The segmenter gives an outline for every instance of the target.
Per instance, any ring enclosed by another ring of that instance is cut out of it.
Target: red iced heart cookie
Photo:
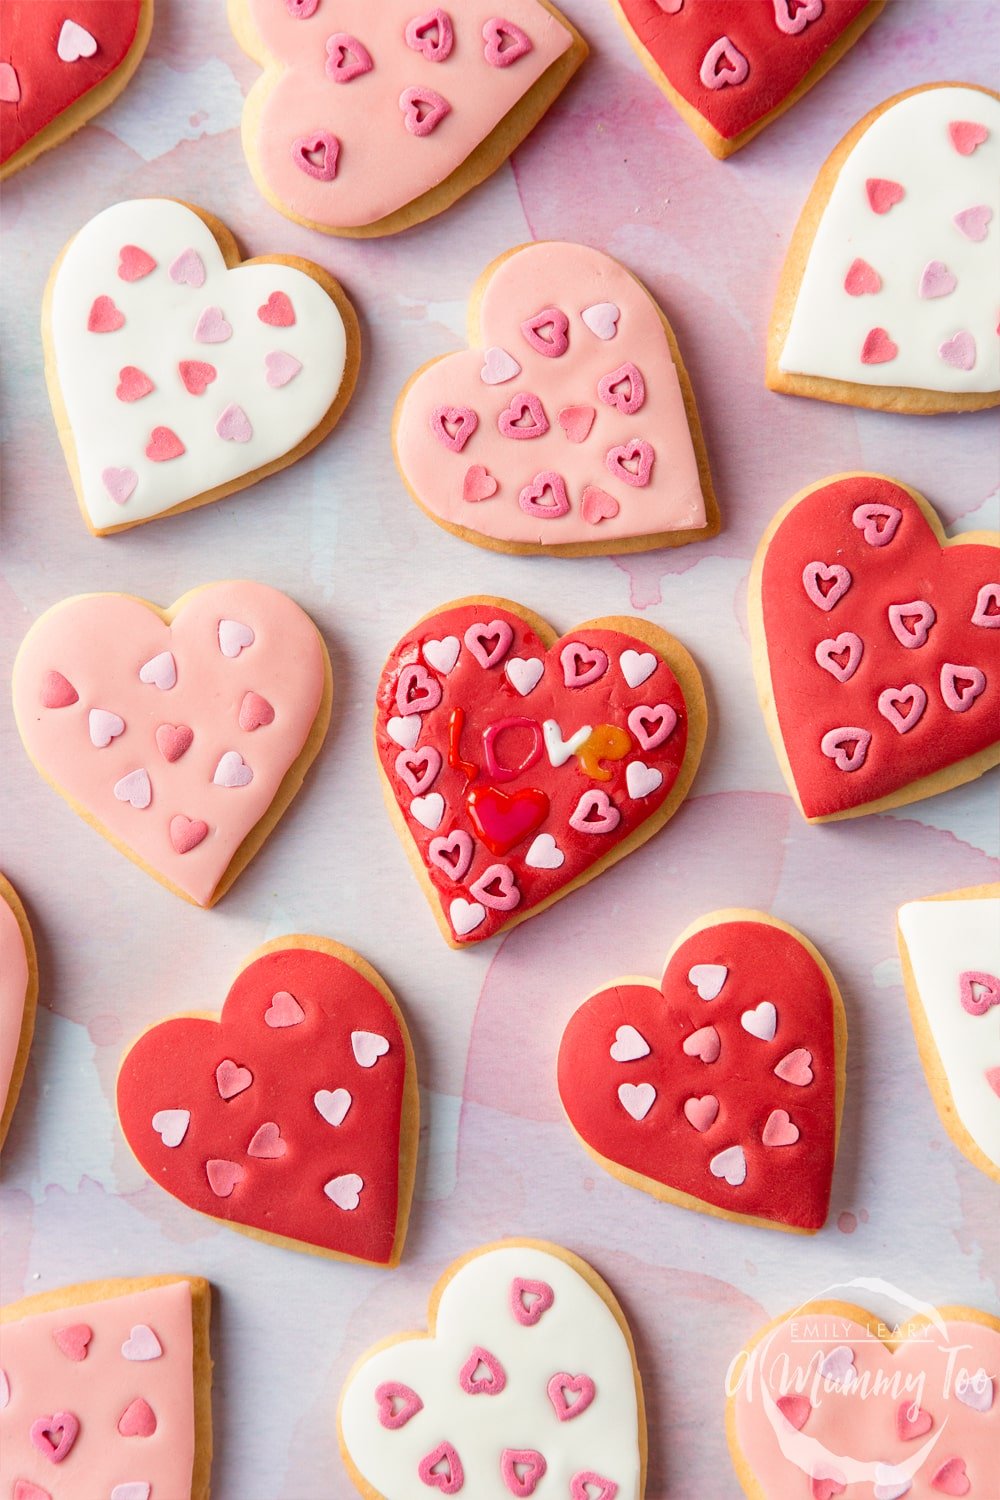
[[[289,597],[256,582],[211,584],[186,595],[168,610],[122,595],[89,595],[65,600],[39,618],[21,644],[13,671],[14,711],[25,747],[39,770],[89,823],[169,888],[197,904],[209,907],[223,894],[264,841],[298,790],[321,744],[329,720],[332,685],[326,646],[309,617]],[[269,718],[243,712],[249,695],[262,695],[272,712]],[[53,692],[53,672],[72,692]]]
[[[143,56],[152,27],[153,0],[73,0],[3,0],[4,61],[0,66],[0,180],[27,164],[99,113],[124,89]]]
[[[616,0],[616,8],[635,48],[651,76],[716,157],[724,158],[739,149],[815,84],[858,39],[883,7],[883,0],[711,0]]]
[[[794,929],[754,911],[709,914],[681,936],[669,957],[661,986],[626,980],[594,995],[571,1017],[560,1046],[558,1076],[560,1096],[571,1125],[590,1153],[615,1175],[661,1199],[769,1227],[813,1233],[826,1221],[843,1094],[846,1023],[837,984],[818,952]],[[782,1063],[800,1050],[808,1053],[810,1075],[790,1079]],[[637,1035],[623,1052],[621,1030]]]
[[[139,1037],[123,1059],[117,1085],[118,1117],[133,1153],[153,1179],[188,1206],[256,1236],[301,1249],[381,1265],[397,1265],[405,1236],[416,1156],[417,1094],[412,1051],[404,1020],[389,990],[374,970],[350,950],[321,938],[298,938],[273,941],[250,958],[232,985],[219,1020],[184,1015],[154,1026]]]
[[[422,10],[410,0],[380,0],[376,7],[352,0],[337,7],[293,0],[234,0],[228,11],[237,41],[266,71],[250,91],[243,118],[243,143],[254,178],[266,198],[287,216],[329,233],[357,236],[393,233],[437,214],[495,170],[541,118],[588,54],[585,42],[548,0],[503,0],[499,11],[459,4]]]
[[[682,645],[656,626],[622,616],[587,622],[560,639],[541,618],[508,601],[476,597],[455,602],[424,618],[397,644],[383,671],[377,694],[376,751],[390,811],[448,942],[454,946],[481,941],[534,914],[641,844],[671,817],[688,791],[702,753],[706,723],[703,691],[697,668]]]
[[[38,973],[35,949],[27,914],[13,886],[0,873],[0,1148],[6,1136],[23,1079],[34,1028],[38,989]]]
[[[568,243],[548,242],[513,249],[486,269],[470,300],[469,350],[432,361],[410,379],[396,407],[393,443],[400,471],[413,497],[441,526],[480,546],[519,553],[604,554],[680,545],[717,534],[719,515],[691,387],[672,332],[655,300],[623,266],[597,249]]]
[[[1000,538],[994,532],[967,533],[949,542],[933,510],[918,494],[880,475],[848,474],[823,481],[792,499],[773,520],[758,549],[751,576],[751,629],[759,694],[784,773],[806,819],[818,821],[899,806],[972,779],[997,762],[1000,686],[1000,613],[993,605],[1000,592]]]

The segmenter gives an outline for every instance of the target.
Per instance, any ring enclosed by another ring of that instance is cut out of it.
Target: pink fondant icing
[[[108,1497],[138,1479],[148,1484],[150,1496],[166,1499],[190,1495],[195,1453],[192,1310],[190,1283],[184,1280],[96,1302],[67,1306],[5,1324],[2,1331],[3,1363],[10,1385],[10,1400],[0,1412],[0,1468],[4,1476],[54,1496]],[[56,1465],[29,1436],[37,1421],[65,1412],[75,1416],[80,1428],[64,1457]],[[163,1350],[160,1357],[140,1363],[123,1357],[122,1347],[137,1324],[153,1330]],[[69,1323],[85,1323],[92,1331],[85,1360],[70,1360],[60,1349],[53,1335]],[[117,1428],[124,1412],[138,1400],[155,1412],[156,1430],[143,1438],[124,1436]]]
[[[527,246],[505,259],[486,283],[480,303],[480,347],[441,358],[421,372],[408,388],[397,410],[396,452],[404,477],[422,505],[446,523],[469,528],[503,541],[541,545],[594,542],[596,529],[583,504],[589,486],[597,486],[618,504],[617,514],[604,507],[599,539],[603,542],[705,526],[706,516],[698,468],[678,378],[659,311],[647,293],[622,265],[595,249],[568,243],[551,242]],[[549,429],[529,442],[512,443],[499,423],[515,391],[481,381],[485,348],[515,349],[522,366],[518,390],[533,393],[550,417]],[[568,316],[568,349],[560,359],[537,352],[521,334],[524,321],[549,305]],[[520,505],[517,497],[541,473],[554,473],[564,480],[570,507],[562,514],[540,518],[535,507]],[[479,424],[458,456],[444,449],[432,426],[433,413],[448,406],[474,410]],[[655,443],[657,459],[641,491],[606,464],[606,455],[634,442]],[[641,372],[645,400],[634,415],[610,403],[598,393],[608,377],[619,379],[625,363]],[[471,510],[463,484],[471,462],[497,478],[498,491]],[[612,302],[620,313],[613,341],[595,335],[581,315],[596,303]],[[584,435],[571,437],[554,417],[572,402],[585,402],[595,411]]]
[[[0,890],[0,1116],[3,1115],[16,1057],[18,1052],[29,979],[29,967],[21,930],[15,917]]]

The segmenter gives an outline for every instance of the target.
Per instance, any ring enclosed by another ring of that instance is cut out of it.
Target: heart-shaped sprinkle
[[[979,589],[974,610],[970,622],[984,628],[1000,628],[1000,583],[986,583]]]
[[[169,835],[172,846],[178,854],[186,854],[199,846],[208,835],[208,824],[203,820],[190,818],[183,814],[176,814],[169,821]]]
[[[231,749],[222,755],[211,778],[215,785],[227,788],[241,788],[250,784],[254,778],[252,768],[246,764],[239,752]]]
[[[714,1095],[709,1094],[699,1097],[691,1097],[686,1100],[683,1107],[685,1117],[698,1133],[706,1132],[714,1123],[718,1115],[720,1106],[718,1098]]]
[[[360,1195],[364,1188],[364,1183],[361,1177],[354,1173],[341,1175],[327,1182],[323,1190],[326,1196],[339,1208],[345,1211],[355,1211],[360,1201]]]
[[[269,295],[265,303],[258,307],[257,314],[259,320],[269,326],[286,328],[296,325],[296,316],[294,306],[289,295],[284,291],[276,290]]]
[[[915,683],[910,683],[900,688],[886,688],[879,695],[877,702],[878,711],[892,726],[900,734],[906,734],[920,721],[927,704],[927,695],[924,689]]]
[[[215,425],[216,433],[225,440],[241,443],[248,443],[253,438],[253,429],[245,411],[237,403],[231,403],[224,408]]]
[[[176,1148],[182,1143],[189,1127],[191,1116],[189,1110],[179,1109],[163,1109],[153,1114],[151,1122],[153,1130],[160,1136],[164,1145],[169,1148]]]
[[[126,774],[113,785],[113,794],[118,801],[127,803],[137,810],[143,810],[149,807],[152,801],[152,787],[149,775],[143,767]]]
[[[212,1192],[219,1198],[229,1198],[245,1176],[244,1168],[237,1163],[227,1159],[212,1158],[207,1161],[205,1169],[208,1182]]]
[[[412,87],[403,91],[399,99],[399,106],[403,114],[404,124],[407,130],[415,136],[422,138],[429,136],[451,111],[451,105],[439,92],[426,87]]]
[[[42,706],[53,710],[70,706],[79,701],[79,696],[75,688],[63,674],[51,669],[44,674],[40,694]]]
[[[619,1488],[616,1482],[605,1477],[593,1470],[586,1470],[574,1474],[570,1482],[570,1500],[616,1500]]]
[[[660,703],[654,706],[640,705],[630,711],[627,720],[628,727],[644,751],[651,751],[660,747],[670,738],[677,726],[678,720],[676,711],[672,706]]]
[[[878,273],[868,262],[861,258],[855,258],[845,275],[844,290],[852,297],[877,294],[882,289],[882,280]]]
[[[772,1002],[766,1001],[759,1003],[755,1008],[742,1013],[740,1019],[742,1028],[750,1034],[763,1041],[773,1041],[777,1028],[778,1020],[776,1008]]]
[[[217,369],[211,363],[189,359],[179,361],[178,369],[182,382],[189,393],[196,396],[202,395],[210,384],[217,380]]]
[[[505,350],[498,347],[490,347],[485,350],[481,376],[483,383],[490,386],[507,383],[521,373],[521,365]]]
[[[225,318],[221,308],[213,305],[204,309],[197,320],[194,330],[194,340],[200,343],[211,344],[227,342],[232,336],[233,330],[231,325]]]
[[[275,710],[268,700],[256,692],[248,691],[242,699],[238,716],[239,727],[247,732],[253,732],[274,722]]]
[[[236,1063],[231,1058],[224,1058],[215,1069],[215,1077],[219,1095],[224,1101],[235,1097],[251,1087],[254,1077],[249,1069]]]
[[[591,525],[597,525],[606,520],[613,520],[620,512],[620,506],[616,499],[598,486],[588,485],[584,490],[581,499],[581,513],[585,522]]]
[[[565,313],[554,307],[547,307],[521,322],[520,329],[522,335],[535,352],[547,358],[561,358],[569,348],[569,321]]]
[[[469,467],[464,477],[463,484],[463,500],[469,503],[478,503],[491,498],[497,493],[498,483],[494,476],[482,465],[477,464]]]
[[[545,1281],[516,1277],[511,1284],[509,1300],[512,1313],[518,1323],[525,1327],[535,1327],[554,1304],[555,1295],[551,1286]]]
[[[538,1484],[547,1472],[547,1464],[543,1455],[535,1449],[514,1449],[506,1448],[501,1453],[500,1470],[505,1487],[516,1500],[526,1500],[534,1494]]]
[[[856,726],[844,726],[829,731],[820,739],[820,748],[823,755],[832,760],[840,771],[851,774],[864,766],[872,737],[870,731]]]
[[[138,675],[141,682],[148,685],[153,685],[163,691],[169,691],[176,685],[177,679],[176,659],[171,651],[164,651],[155,655],[140,666]]]
[[[72,1412],[62,1411],[54,1414],[39,1417],[31,1425],[29,1435],[32,1446],[52,1463],[60,1463],[68,1456],[73,1447],[80,1430],[79,1420]]]
[[[354,1031],[351,1035],[351,1045],[355,1059],[360,1066],[367,1069],[375,1066],[380,1058],[389,1052],[389,1041],[380,1034],[367,1031]]]
[[[157,1428],[157,1420],[153,1409],[143,1397],[137,1397],[129,1403],[118,1421],[117,1430],[122,1436],[146,1438],[152,1436]]]
[[[329,131],[316,131],[310,134],[298,137],[291,144],[291,154],[294,164],[309,177],[324,183],[332,182],[337,176],[341,146],[339,139]]]
[[[883,547],[889,545],[895,536],[902,519],[902,512],[898,507],[886,504],[871,503],[858,506],[852,511],[852,523],[863,535],[866,542],[873,547]]]
[[[718,1153],[710,1159],[709,1170],[714,1177],[724,1180],[732,1187],[739,1187],[745,1182],[747,1174],[747,1165],[743,1148],[737,1144]]]
[[[143,399],[155,390],[154,382],[141,370],[134,366],[124,366],[119,373],[119,380],[116,389],[116,397],[127,404]]]
[[[931,1413],[912,1400],[904,1400],[896,1409],[896,1426],[897,1436],[903,1441],[913,1441],[923,1436],[933,1428],[934,1422]]]
[[[273,1029],[282,1029],[301,1024],[305,1019],[305,1012],[296,998],[289,991],[278,991],[272,997],[269,1005],[264,1013],[264,1023]]]
[[[497,1357],[481,1346],[475,1346],[459,1373],[459,1384],[468,1395],[498,1395],[506,1388],[507,1382],[506,1372]]]
[[[206,268],[201,256],[193,247],[188,247],[177,255],[168,268],[168,275],[175,284],[189,286],[199,290],[206,282]]]
[[[828,1380],[832,1386],[839,1386],[847,1390],[857,1383],[859,1378],[852,1347],[841,1345],[831,1350],[822,1360],[819,1373],[824,1380]]]
[[[440,794],[435,792],[424,796],[413,797],[409,805],[410,815],[425,828],[432,832],[437,829],[443,819],[445,808],[444,798]]]
[[[954,1497],[963,1497],[969,1495],[971,1488],[971,1482],[968,1477],[966,1462],[961,1458],[956,1456],[947,1460],[935,1470],[931,1478],[931,1488],[944,1495]]]
[[[596,1394],[595,1382],[589,1375],[560,1372],[550,1379],[547,1386],[548,1397],[559,1421],[563,1422],[577,1419],[594,1401]]]
[[[401,1430],[415,1416],[424,1409],[424,1403],[418,1394],[410,1387],[398,1382],[384,1382],[375,1389],[375,1397],[379,1422],[382,1427],[392,1431]]]
[[[135,1362],[146,1362],[161,1358],[163,1351],[161,1343],[155,1332],[146,1323],[132,1326],[129,1337],[121,1346],[121,1354],[127,1360]]]
[[[525,855],[525,862],[530,868],[545,869],[558,869],[563,865],[565,857],[551,834],[544,833],[536,836]]]
[[[422,720],[418,712],[405,717],[392,717],[387,722],[387,732],[395,743],[405,748],[413,748],[419,738]]]
[[[994,1379],[986,1374],[985,1370],[981,1368],[970,1375],[968,1371],[961,1370],[955,1379],[955,1396],[962,1404],[979,1413],[985,1413],[991,1410],[994,1402],[995,1388]]]
[[[728,977],[729,971],[727,965],[716,963],[705,963],[692,966],[688,972],[687,979],[694,986],[701,1000],[710,1001],[716,999],[722,991]]]
[[[901,184],[891,179],[879,178],[867,178],[865,186],[869,207],[878,215],[885,215],[905,197],[905,191]]]
[[[773,1069],[775,1076],[793,1085],[802,1087],[807,1086],[813,1082],[812,1055],[807,1049],[798,1048],[786,1055]]]
[[[314,1095],[314,1104],[319,1114],[330,1126],[337,1127],[341,1125],[351,1107],[352,1097],[349,1091],[343,1088],[332,1090],[319,1090]]]
[[[190,747],[194,738],[193,732],[189,726],[164,723],[158,726],[155,731],[155,741],[160,752],[168,763],[173,763],[180,759]]]
[[[622,1063],[640,1059],[650,1054],[649,1045],[635,1027],[627,1024],[617,1027],[615,1042],[610,1046],[610,1055],[613,1060]]]
[[[72,1362],[82,1362],[87,1357],[89,1346],[93,1338],[93,1330],[89,1325],[81,1323],[53,1330],[53,1339],[62,1354]]]
[[[126,728],[124,720],[118,714],[102,709],[91,709],[88,716],[88,726],[90,741],[95,748],[105,748],[111,744],[112,740],[122,735]]]
[[[877,326],[869,330],[865,337],[860,354],[861,363],[868,365],[877,365],[893,361],[899,353],[899,348],[884,328]]]
[[[276,1122],[268,1121],[258,1127],[247,1146],[247,1155],[252,1158],[269,1160],[280,1159],[286,1154],[287,1146],[281,1135],[280,1128]]]
[[[8,1376],[4,1370],[0,1367],[0,1410],[4,1410],[9,1405],[10,1397],[10,1385]]]
[[[161,425],[154,427],[144,451],[147,458],[154,462],[167,462],[180,457],[186,452],[185,446],[176,433],[169,427]]]
[[[646,798],[656,792],[663,785],[663,774],[657,768],[649,766],[641,761],[634,761],[629,763],[626,769],[626,788],[629,796],[634,799]]]
[[[485,22],[482,29],[485,59],[490,66],[501,68],[509,67],[533,50],[533,45],[527,34],[511,21],[494,17]]]
[[[484,905],[475,901],[470,902],[464,898],[454,898],[449,905],[449,914],[453,928],[458,936],[465,936],[479,927],[485,921],[487,913]]]
[[[875,1468],[874,1500],[900,1500],[912,1490],[912,1477],[902,1467],[878,1463]]]
[[[727,86],[736,87],[745,82],[751,71],[746,57],[734,44],[726,34],[710,46],[704,57],[698,74],[702,83],[707,89],[716,90]]]
[[[853,677],[860,664],[864,648],[861,638],[855,632],[842,632],[837,637],[824,639],[815,647],[815,658],[818,664],[827,671],[840,683],[845,683]]]
[[[152,1491],[150,1484],[144,1481],[128,1481],[122,1484],[116,1485],[111,1492],[110,1500],[150,1500]]]
[[[353,35],[339,31],[327,38],[325,46],[327,56],[325,67],[326,74],[334,83],[345,84],[372,71],[374,63],[366,47]]]
[[[602,302],[590,306],[582,311],[581,316],[584,323],[597,338],[606,341],[613,339],[616,335],[621,314],[618,306],[610,302]]]
[[[265,355],[265,376],[267,385],[276,389],[282,388],[288,384],[301,372],[303,365],[296,357],[284,351],[271,351]]]
[[[656,1099],[656,1088],[648,1083],[635,1084],[624,1083],[618,1086],[617,1092],[620,1103],[627,1113],[638,1122],[644,1120],[651,1110]]]
[[[451,20],[447,13],[438,8],[410,19],[404,30],[404,39],[408,47],[419,53],[429,62],[438,63],[445,61],[451,54],[454,44],[454,32]]]
[[[18,103],[21,97],[21,91],[18,76],[12,64],[3,60],[0,64],[0,103]]]
[[[993,217],[993,210],[986,204],[972,205],[954,215],[953,222],[963,236],[972,241],[978,243],[986,239],[989,225]]]
[[[474,852],[474,844],[472,838],[463,830],[454,830],[451,834],[433,839],[428,847],[428,858],[436,867],[443,870],[453,881],[460,881],[468,871],[472,863]]]
[[[421,649],[425,660],[429,666],[447,676],[453,669],[458,659],[461,648],[461,642],[457,636],[451,635],[441,639],[431,639],[424,642]]]
[[[948,128],[949,135],[956,150],[961,156],[971,156],[979,145],[983,144],[988,138],[990,132],[981,123],[964,120],[950,122]]]
[[[544,672],[544,662],[538,658],[522,658],[514,656],[505,663],[505,675],[522,697],[528,696],[541,680]]]
[[[99,334],[108,334],[119,330],[125,325],[125,318],[110,296],[100,295],[93,302],[88,316],[87,325],[88,331]]]
[[[464,1471],[457,1451],[452,1444],[443,1441],[421,1459],[418,1465],[418,1476],[427,1487],[437,1489],[442,1493],[450,1496],[458,1493],[464,1486]]]
[[[240,622],[223,618],[218,625],[218,637],[220,650],[223,656],[232,659],[238,658],[243,650],[253,645],[255,638],[254,631],[248,626]]]
[[[717,1060],[721,1052],[721,1039],[718,1032],[714,1026],[706,1026],[698,1029],[683,1040],[682,1049],[686,1055],[699,1058],[703,1063],[710,1064]]]
[[[63,21],[58,37],[56,49],[57,55],[61,61],[71,63],[81,59],[93,57],[97,53],[98,44],[93,35],[73,19],[67,19]]]
[[[138,476],[135,470],[129,467],[107,467],[101,471],[101,481],[107,493],[115,504],[124,505],[135,491],[138,483]]]
[[[802,1395],[791,1394],[778,1397],[775,1404],[784,1418],[795,1431],[801,1431],[811,1415],[813,1408],[809,1397]]]
[[[965,330],[961,330],[950,338],[939,345],[938,352],[941,359],[951,367],[965,371],[971,371],[976,366],[977,352],[976,343],[972,334]]]
[[[924,299],[934,299],[949,295],[957,288],[957,279],[944,262],[936,259],[927,263],[922,273],[918,288],[918,295]]]
[[[775,1109],[769,1115],[763,1129],[761,1138],[765,1147],[780,1147],[794,1145],[801,1135],[799,1129],[790,1119],[788,1112],[782,1109]]]
[[[593,407],[585,405],[563,407],[558,413],[557,420],[569,441],[576,444],[585,442],[590,433],[596,418],[596,412]]]

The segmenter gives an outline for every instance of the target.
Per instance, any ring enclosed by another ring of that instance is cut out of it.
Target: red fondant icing
[[[1000,695],[1000,640],[971,620],[982,585],[998,577],[1000,548],[978,542],[943,548],[914,499],[901,487],[879,477],[859,476],[834,481],[807,496],[789,512],[770,541],[761,572],[762,609],[776,712],[799,798],[806,817],[822,817],[882,798],[991,746],[997,738]],[[803,568],[820,554],[848,568],[853,585],[827,616],[820,616],[801,586]],[[816,645],[832,629],[853,631],[865,644],[858,670],[846,682],[838,683],[815,662]],[[925,645],[905,648],[890,628],[889,607],[911,599],[926,601],[937,617]],[[942,696],[941,671],[945,663],[975,666],[985,673],[986,686],[963,713],[952,712]],[[872,737],[862,765],[847,774],[820,751],[823,736],[843,726],[863,727]],[[878,711],[879,696],[889,687],[909,692],[915,684],[927,694],[927,706],[917,722],[903,735]],[[887,545],[871,545],[851,519],[858,506],[874,503],[894,507],[902,516]]]
[[[727,1211],[809,1230],[819,1230],[827,1216],[835,1150],[835,1058],[832,1002],[827,981],[810,953],[791,934],[764,923],[737,920],[706,928],[688,938],[671,958],[661,986],[624,983],[593,996],[572,1016],[559,1048],[558,1075],[559,1094],[573,1127],[591,1149],[617,1165]],[[686,976],[698,964],[724,964],[729,972],[723,991],[710,1003],[700,999]],[[776,1078],[774,1067],[790,1049],[809,1048],[814,1076],[806,1088]],[[650,1054],[627,1064],[613,1062],[609,1051],[623,1022],[634,1026],[650,1046]],[[617,1098],[621,1082],[648,1083],[656,1089],[656,1100],[641,1122],[632,1119]],[[710,1172],[710,1159],[736,1144],[742,1148],[747,1162],[746,1179],[733,1187]],[[797,1140],[776,1150],[761,1139],[766,1121],[778,1107],[787,1110],[800,1129]],[[777,1029],[771,1042],[750,1034],[741,1023],[741,1015],[767,999],[777,1008]],[[688,1101],[710,1090],[720,1103],[714,1121],[703,1131],[693,1130],[684,1109]],[[720,1042],[718,1053],[684,1045],[709,1022]]]
[[[286,949],[260,956],[236,978],[218,1021],[182,1016],[159,1024],[141,1036],[124,1059],[117,1083],[117,1107],[122,1128],[136,1157],[150,1176],[183,1202],[203,1213],[327,1250],[384,1265],[391,1259],[398,1216],[398,1157],[407,1061],[403,1035],[390,1006],[369,980],[336,956],[305,949]],[[190,1110],[191,1123],[180,1146],[166,1147],[150,1122],[162,1107]],[[353,1102],[341,1124],[333,1130],[314,1106],[315,1093],[335,1086],[349,1088]],[[344,1173],[358,1174],[364,1185],[354,1211],[339,1210],[324,1193],[324,1184]],[[384,1036],[390,1046],[371,1069],[360,1067],[352,1050],[351,1033],[361,1030]],[[221,1098],[215,1071],[226,1058],[235,1059],[252,1074],[252,1084],[228,1099]],[[206,1162],[221,1159],[239,1163],[243,1175],[226,1198],[215,1195],[206,1175]],[[265,1122],[277,1127],[286,1150],[277,1158],[246,1150]],[[304,1014],[296,1024],[274,1021],[275,997],[289,993]]]

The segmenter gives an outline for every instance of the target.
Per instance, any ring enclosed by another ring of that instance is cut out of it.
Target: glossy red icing
[[[806,817],[822,817],[882,798],[927,775],[953,765],[995,743],[1000,727],[1000,631],[972,623],[981,587],[1000,579],[1000,547],[972,543],[943,548],[909,492],[887,480],[861,475],[836,481],[808,495],[790,511],[770,541],[763,564],[761,589],[763,618],[776,711],[797,791]],[[816,645],[845,631],[855,632],[865,647],[858,668],[848,681],[838,682],[815,661]],[[829,612],[816,608],[802,584],[803,568],[815,561],[847,568],[853,582]],[[941,690],[941,671],[945,663],[979,668],[986,676],[986,687],[964,713],[948,709]],[[820,748],[824,734],[845,726],[868,730],[872,737],[861,769],[845,773]],[[882,692],[914,685],[926,692],[927,706],[913,728],[901,734],[877,708]],[[929,603],[936,617],[923,646],[903,646],[890,625],[889,606],[917,601]],[[901,520],[888,543],[873,546],[851,519],[856,509],[865,504],[887,505],[901,512]]]
[[[62,113],[106,79],[123,63],[135,40],[142,10],[141,0],[74,0],[68,7],[64,0],[4,0],[2,56],[16,72],[21,98],[16,102],[0,102],[0,163],[5,162]],[[70,17],[98,42],[94,55],[64,62],[58,55],[57,47],[62,25]]]
[[[333,954],[289,948],[261,956],[239,974],[228,995],[219,1022],[182,1016],[159,1024],[141,1036],[124,1059],[117,1084],[117,1113],[132,1150],[151,1178],[183,1202],[204,1213],[333,1252],[380,1264],[390,1261],[397,1226],[399,1151],[407,1060],[403,1036],[390,1006],[369,980]],[[191,1119],[180,1145],[168,1147],[152,1125],[152,1115],[163,1110],[190,1110]],[[323,1191],[328,1181],[354,1173],[364,1182],[356,1209],[342,1210]],[[253,1083],[227,1100],[221,1096],[215,1071],[226,1058],[249,1070]],[[388,1040],[388,1050],[369,1068],[359,1065],[350,1040],[355,1031],[370,1031]],[[352,1100],[342,1123],[334,1127],[318,1112],[315,1093],[347,1088]],[[208,1161],[237,1163],[243,1173],[227,1197],[214,1193],[205,1174]],[[277,1124],[286,1151],[276,1158],[247,1150],[265,1123]],[[291,994],[304,1015],[294,1023],[265,1019],[275,997]]]
[[[564,1033],[557,1062],[560,1099],[575,1130],[593,1151],[622,1167],[721,1209],[813,1231],[826,1221],[834,1161],[836,1088],[833,1005],[827,980],[809,952],[791,934],[764,923],[742,920],[708,927],[688,938],[672,957],[660,988],[637,983],[615,986],[593,996],[573,1015]],[[709,1161],[735,1145],[743,1148],[747,1166],[745,1182],[735,1187],[711,1173]],[[800,1087],[774,1076],[775,1065],[800,1047],[812,1054],[812,1082]],[[704,1001],[687,975],[695,965],[726,965],[728,976],[716,999]],[[617,1095],[621,1084],[652,1084],[657,1096],[642,1121],[631,1117]],[[785,1110],[800,1132],[794,1145],[764,1146],[761,1134],[775,1109]],[[777,1011],[777,1030],[769,1042],[744,1030],[740,1016],[769,1000]],[[649,1046],[648,1055],[617,1063],[610,1054],[620,1027],[633,1026]],[[685,1052],[684,1041],[705,1026],[715,1027],[721,1042],[719,1056],[709,1063]],[[713,1122],[700,1130],[684,1111],[686,1102],[711,1094],[720,1101]]]

